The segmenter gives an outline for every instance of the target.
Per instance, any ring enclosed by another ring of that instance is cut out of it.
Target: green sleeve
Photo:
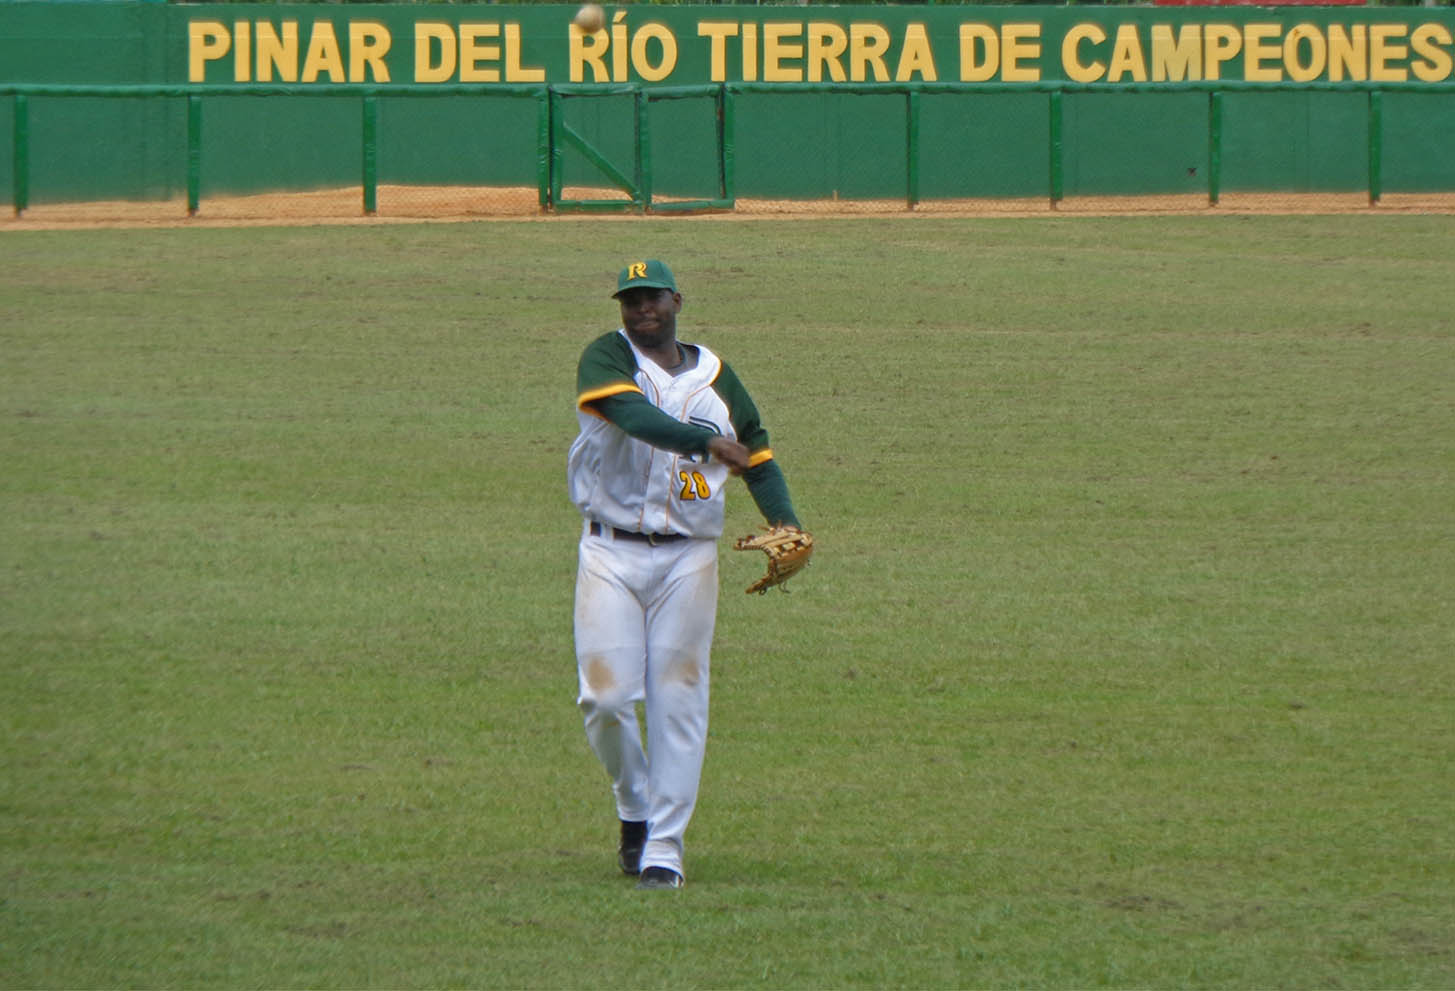
[[[582,353],[577,370],[577,406],[582,409],[603,396],[629,391],[640,392],[635,382],[637,363],[629,344],[619,332],[609,332],[591,342]]]
[[[706,428],[679,421],[654,406],[639,392],[622,392],[595,400],[590,404],[605,419],[631,436],[657,448],[681,454],[705,454],[714,433]]]
[[[609,332],[591,342],[583,352],[577,371],[577,406],[581,411],[594,413],[634,437],[652,446],[682,454],[705,453],[712,433],[707,429],[678,421],[651,404],[636,385],[637,362],[630,346],[619,332]]]
[[[728,408],[730,417],[738,440],[749,448],[750,453],[757,455],[766,452],[771,457],[768,434],[762,423],[756,406],[734,371],[727,363],[723,362],[717,378],[713,381],[713,387]]]
[[[785,477],[776,462],[770,459],[748,470],[744,475],[749,491],[764,519],[771,524],[785,523],[802,528],[792,505]]]
[[[784,523],[802,527],[793,507],[785,476],[773,457],[768,435],[755,404],[732,368],[724,362],[714,387],[727,406],[739,441],[749,448],[753,465],[743,476],[750,493],[764,519],[771,524]]]

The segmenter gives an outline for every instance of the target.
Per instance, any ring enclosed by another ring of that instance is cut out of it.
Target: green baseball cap
[[[614,298],[627,289],[640,287],[649,288],[668,289],[675,293],[678,289],[672,272],[666,264],[658,260],[635,261],[622,269],[618,278],[618,286],[616,292],[612,294]]]

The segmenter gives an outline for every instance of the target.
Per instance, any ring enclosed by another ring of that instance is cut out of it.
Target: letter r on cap
[[[646,271],[647,267],[645,262],[638,262],[629,266],[629,278],[633,279],[646,277]]]

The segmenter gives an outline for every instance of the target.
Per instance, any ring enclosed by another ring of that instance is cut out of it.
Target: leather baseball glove
[[[747,593],[766,593],[770,588],[782,585],[809,564],[812,555],[814,541],[811,534],[794,526],[781,524],[764,528],[765,533],[738,538],[734,545],[734,550],[761,550],[767,554],[767,574],[746,589]]]

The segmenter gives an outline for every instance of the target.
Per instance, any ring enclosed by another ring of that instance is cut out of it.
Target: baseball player
[[[576,377],[579,432],[568,455],[568,492],[583,516],[575,593],[574,632],[579,684],[578,702],[588,741],[610,777],[620,826],[619,867],[643,889],[676,889],[684,884],[683,837],[696,803],[708,727],[710,649],[714,632],[718,591],[717,541],[724,529],[724,499],[729,476],[743,476],[759,510],[770,524],[800,525],[753,401],[731,368],[704,345],[679,343],[676,323],[684,301],[669,267],[657,259],[630,263],[620,272],[614,297],[620,303],[621,327],[590,342],[582,353]],[[644,749],[636,704],[643,703],[647,729]]]

